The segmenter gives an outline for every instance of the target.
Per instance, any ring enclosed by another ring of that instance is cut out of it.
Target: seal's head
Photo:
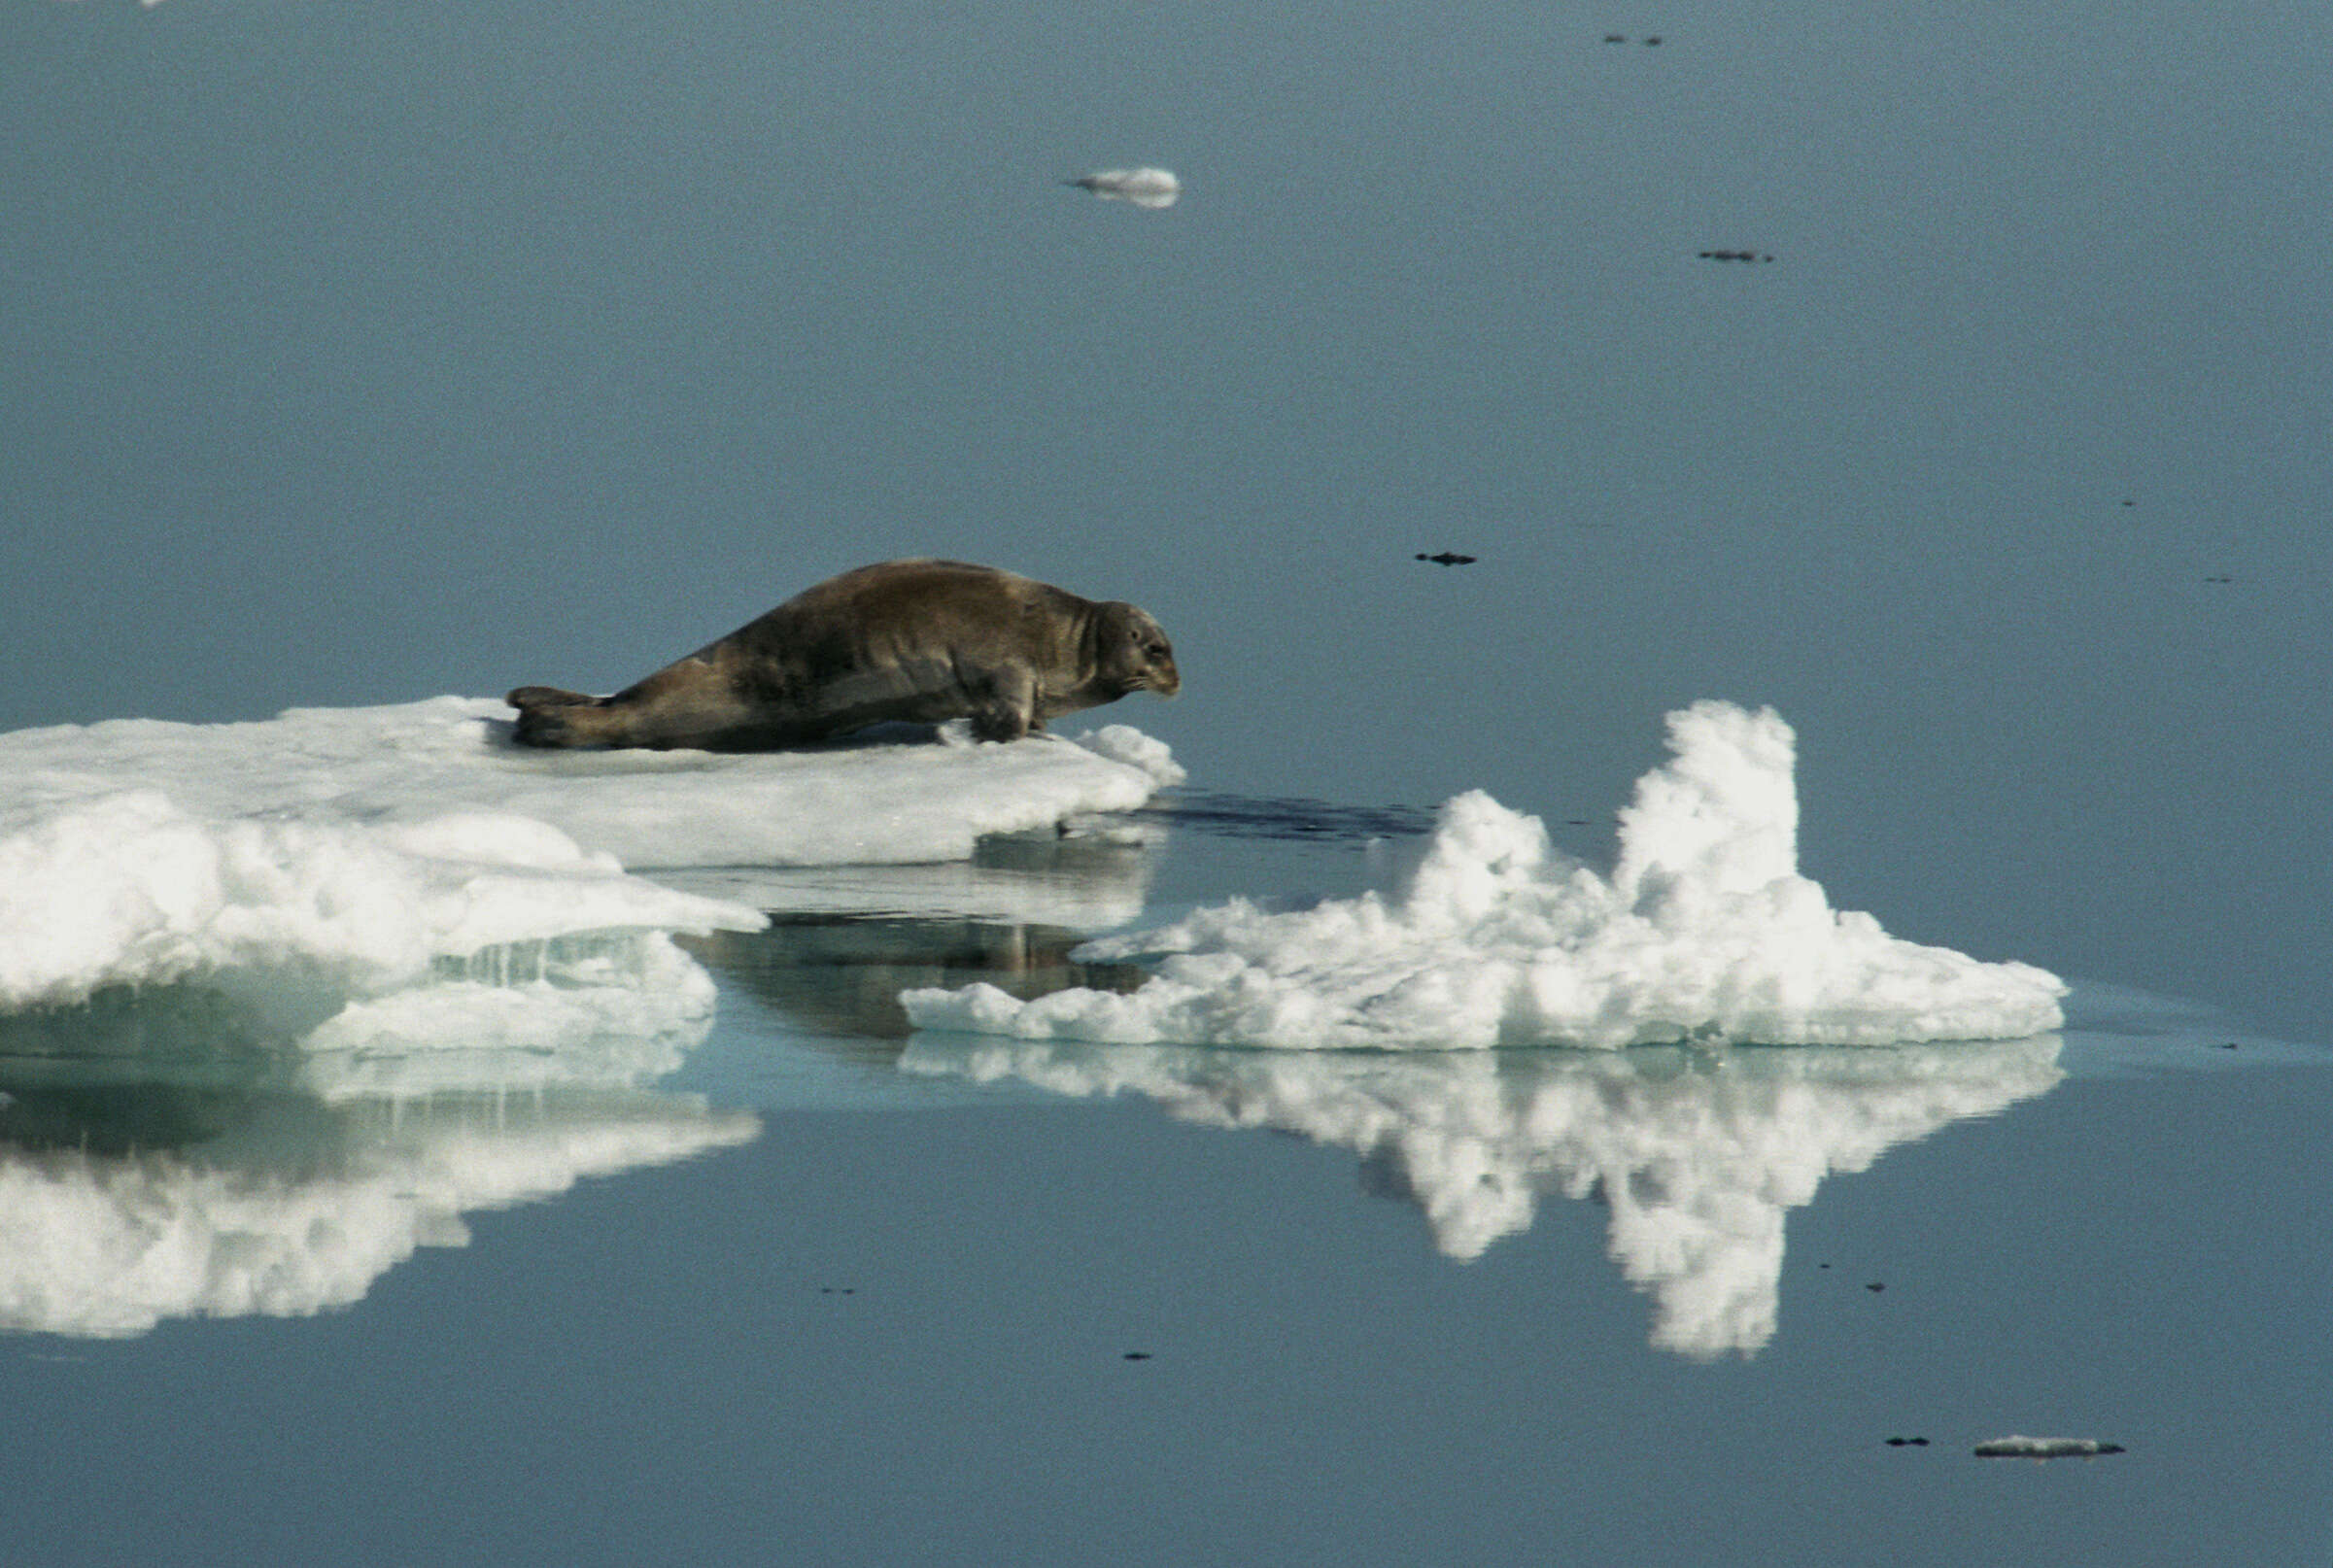
[[[1119,600],[1101,604],[1094,625],[1094,672],[1097,683],[1115,688],[1117,695],[1148,689],[1169,698],[1180,690],[1180,678],[1171,644],[1155,620],[1141,608]]]

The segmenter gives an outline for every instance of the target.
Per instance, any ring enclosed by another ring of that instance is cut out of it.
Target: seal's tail
[[[520,744],[542,747],[601,747],[610,743],[606,723],[592,722],[605,713],[600,700],[585,694],[543,686],[526,686],[509,691],[504,701],[520,710],[513,736]]]

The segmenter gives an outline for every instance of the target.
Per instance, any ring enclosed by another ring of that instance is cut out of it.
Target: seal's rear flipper
[[[531,685],[508,692],[504,701],[520,710],[512,737],[522,745],[560,748],[607,746],[616,742],[616,724],[600,699],[567,690]]]
[[[513,690],[503,699],[508,705],[524,710],[538,708],[595,703],[598,699],[585,694],[544,686],[525,686]]]

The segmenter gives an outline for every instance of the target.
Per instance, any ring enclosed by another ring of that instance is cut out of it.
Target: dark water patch
[[[687,951],[781,1015],[789,1024],[813,1036],[886,1041],[904,1040],[911,1031],[898,996],[905,990],[925,987],[958,987],[983,980],[1025,1002],[1069,987],[1130,992],[1142,983],[1144,971],[1132,965],[1075,962],[1070,955],[1087,934],[1035,922],[774,912],[767,929],[751,933],[725,932],[676,938]]]
[[[1370,806],[1342,805],[1312,799],[1253,797],[1226,793],[1176,791],[1163,794],[1136,815],[1221,837],[1320,843],[1361,842],[1380,838],[1421,836],[1432,831],[1436,813],[1424,808],[1396,804]]]

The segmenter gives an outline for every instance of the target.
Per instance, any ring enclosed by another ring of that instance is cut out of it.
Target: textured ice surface
[[[1145,166],[1137,168],[1101,170],[1070,182],[1102,198],[1122,200],[1141,208],[1159,210],[1173,206],[1181,194],[1180,180],[1170,171],[1159,167]]]
[[[712,985],[666,934],[759,927],[762,914],[738,900],[681,891],[628,872],[631,868],[963,860],[982,835],[1051,828],[1073,815],[1137,806],[1180,772],[1159,744],[1122,726],[1100,731],[1093,750],[1052,737],[988,746],[943,732],[942,743],[880,744],[784,754],[527,752],[509,743],[498,701],[444,698],[384,708],[293,710],[270,722],[203,726],[130,720],[0,734],[0,1010],[79,1005],[110,987],[197,983],[230,989],[279,1015],[306,1010],[310,1043],[354,1049],[426,1037],[520,1049],[595,1033],[665,1039],[710,1013]]]
[[[1613,1047],[1676,1041],[1869,1044],[2028,1037],[2059,1026],[2062,982],[2028,964],[1988,962],[1891,937],[1870,914],[1833,910],[1820,886],[1798,873],[1793,733],[1776,714],[1707,700],[1668,716],[1669,762],[1643,776],[1621,817],[1617,860],[1608,877],[1559,855],[1540,822],[1474,791],[1447,801],[1429,849],[1403,896],[1334,901],[1300,912],[1270,912],[1240,899],[1159,929],[1097,939],[1080,958],[1154,960],[1157,972],[1131,996],[1078,989],[1021,1003],[989,986],[909,992],[902,1000],[919,1028],[1089,1040],[1316,1047],[1444,1048],[1533,1044]]]
[[[1977,1444],[1972,1451],[1977,1457],[2011,1457],[2041,1459],[2068,1457],[2091,1457],[2127,1451],[2120,1445],[2092,1439],[2043,1438],[2012,1435]]]

